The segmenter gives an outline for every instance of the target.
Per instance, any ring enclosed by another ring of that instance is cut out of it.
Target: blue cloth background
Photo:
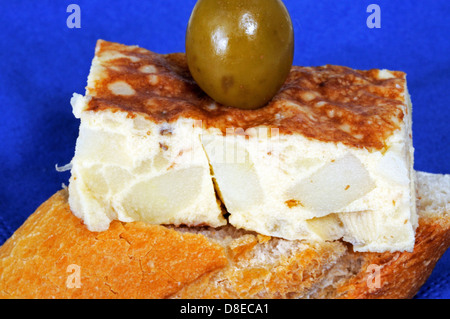
[[[184,39],[186,24],[196,0],[97,1],[74,0],[0,1],[0,245],[8,238],[39,205],[68,182],[69,174],[55,172],[55,164],[64,165],[73,157],[79,122],[73,117],[69,101],[73,92],[83,93],[96,41],[100,38],[111,41],[138,45],[159,53],[184,52]],[[436,173],[450,173],[449,137],[450,41],[450,0],[421,1],[417,0],[349,0],[345,1],[325,0],[285,0],[295,28],[295,65],[339,64],[361,69],[382,68],[405,71],[408,75],[409,90],[413,101],[413,125],[416,169]],[[450,250],[439,262],[433,273],[416,298],[450,298]],[[381,9],[381,29],[369,29],[366,25],[367,5],[377,3]],[[67,5],[77,3],[81,9],[81,28],[69,29],[66,24]]]

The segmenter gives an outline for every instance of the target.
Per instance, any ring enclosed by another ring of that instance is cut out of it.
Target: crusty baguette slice
[[[420,216],[414,252],[380,253],[354,253],[349,245],[339,242],[313,242],[291,241],[267,237],[226,226],[219,228],[179,228],[145,224],[140,222],[126,223],[115,221],[107,231],[98,233],[88,231],[81,221],[72,214],[67,203],[67,191],[61,190],[40,206],[0,249],[0,298],[291,298],[412,298],[429,276],[437,261],[450,245],[450,175],[439,175],[418,173],[418,209]]]

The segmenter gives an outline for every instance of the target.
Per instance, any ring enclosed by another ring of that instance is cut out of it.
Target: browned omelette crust
[[[191,118],[202,121],[204,128],[215,127],[225,133],[227,128],[241,128],[245,130],[252,127],[263,126],[277,128],[281,134],[299,133],[309,138],[327,142],[340,142],[349,146],[372,150],[383,149],[387,138],[399,127],[408,109],[405,104],[405,73],[396,71],[392,72],[395,77],[388,79],[378,79],[379,70],[375,69],[366,71],[354,70],[347,67],[329,65],[317,67],[307,67],[293,66],[287,80],[276,96],[265,106],[256,110],[244,110],[218,105],[200,90],[190,75],[183,53],[162,55],[134,46],[130,46],[98,40],[93,64],[97,63],[101,66],[100,75],[87,86],[87,95],[92,97],[87,106],[87,110],[99,111],[103,110],[126,111],[132,117],[137,112],[156,122],[173,121],[181,117]],[[109,85],[121,81],[126,82],[135,92],[130,95],[119,95],[112,92]],[[108,55],[117,57],[108,60]]]

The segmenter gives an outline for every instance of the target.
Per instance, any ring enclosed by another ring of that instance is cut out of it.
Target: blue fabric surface
[[[72,114],[69,102],[72,92],[83,93],[96,41],[100,38],[126,44],[135,44],[159,53],[183,52],[185,29],[195,0],[99,1],[66,0],[14,1],[1,0],[0,21],[0,245],[8,238],[39,205],[68,182],[69,174],[55,172],[55,164],[63,165],[69,162],[73,156],[79,123]],[[450,173],[449,142],[449,112],[448,92],[450,85],[450,0],[423,1],[415,0],[366,0],[339,1],[285,0],[295,28],[295,51],[294,64],[301,65],[339,64],[361,69],[384,68],[405,71],[413,104],[413,125],[416,169],[436,173]],[[450,298],[450,254],[449,250],[439,262],[430,278],[416,298]],[[381,29],[371,29],[366,26],[367,5],[377,3],[381,9]],[[67,5],[77,3],[81,9],[81,28],[67,28]]]

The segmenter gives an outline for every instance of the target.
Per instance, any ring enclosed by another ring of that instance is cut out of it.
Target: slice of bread
[[[291,241],[263,236],[256,233],[240,230],[228,225],[218,228],[199,227],[195,228],[151,225],[140,222],[127,223],[114,221],[106,232],[90,232],[81,221],[72,214],[67,202],[67,191],[61,190],[40,206],[0,249],[0,298],[412,298],[429,276],[438,260],[450,245],[450,175],[440,175],[417,172],[419,224],[414,251],[389,253],[355,253],[351,246],[340,241],[324,242]]]

